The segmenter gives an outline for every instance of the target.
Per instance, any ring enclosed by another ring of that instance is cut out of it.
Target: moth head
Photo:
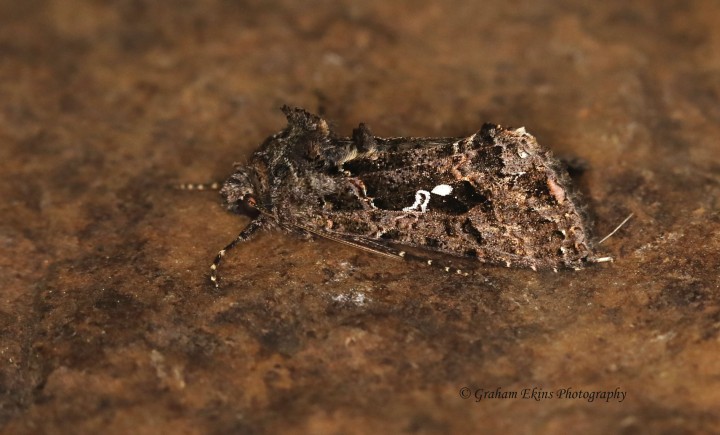
[[[225,182],[220,192],[225,200],[227,208],[231,211],[238,213],[245,213],[252,210],[257,210],[258,195],[260,191],[257,174],[253,168],[246,166],[236,166],[235,171]]]

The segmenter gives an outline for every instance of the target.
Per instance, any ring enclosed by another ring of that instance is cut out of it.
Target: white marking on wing
[[[436,186],[432,189],[431,193],[433,193],[440,196],[446,196],[450,194],[453,190],[454,189],[450,186],[446,184],[441,184]]]
[[[403,208],[402,211],[408,212],[411,211],[420,211],[421,213],[425,213],[430,199],[430,192],[423,190],[418,190],[415,195],[415,201],[412,206]]]

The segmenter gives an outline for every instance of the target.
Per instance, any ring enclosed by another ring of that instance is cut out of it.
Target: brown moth
[[[322,118],[299,108],[282,108],[289,122],[284,129],[266,139],[247,164],[235,166],[235,171],[222,185],[220,192],[229,210],[238,213],[250,213],[255,217],[235,240],[219,252],[211,268],[211,281],[218,286],[217,267],[227,251],[268,226],[317,235],[392,257],[421,259],[429,264],[434,262],[404,251],[403,247],[420,248],[448,255],[473,258],[482,263],[535,269],[581,268],[590,263],[610,261],[610,257],[599,257],[595,253],[577,197],[572,194],[569,177],[564,166],[523,129],[507,129],[488,123],[470,137],[432,138],[376,138],[363,123],[347,138],[337,137]],[[185,184],[185,188],[210,188],[219,186]]]

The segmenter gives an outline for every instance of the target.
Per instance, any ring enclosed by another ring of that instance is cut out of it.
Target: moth
[[[419,259],[432,265],[434,261],[408,252],[405,247],[418,248],[452,256],[471,258],[487,264],[536,269],[582,268],[588,264],[610,261],[609,257],[596,255],[578,199],[573,193],[566,167],[522,128],[508,129],[492,124],[484,124],[479,131],[467,137],[432,138],[406,137],[383,138],[374,136],[364,123],[352,131],[352,137],[338,137],[324,119],[303,109],[284,106],[282,110],[287,118],[287,127],[265,140],[247,164],[235,164],[235,171],[221,186],[220,191],[229,212],[252,215],[253,219],[234,240],[218,253],[211,267],[210,281],[218,287],[218,266],[228,251],[257,234],[261,229],[274,227],[323,237],[394,258]],[[186,189],[220,188],[219,182],[212,185],[182,185]]]

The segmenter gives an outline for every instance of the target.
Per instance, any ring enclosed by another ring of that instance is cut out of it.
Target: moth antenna
[[[469,276],[469,273],[459,268],[452,267],[444,265],[440,262],[436,262],[435,260],[431,259],[424,258],[420,256],[408,254],[404,252],[400,252],[403,254],[402,257],[408,260],[420,262],[432,267],[441,269],[448,273],[460,275],[465,276]]]
[[[624,225],[633,217],[634,213],[630,213],[615,229],[603,238],[596,244],[602,244],[602,243],[613,235]]]
[[[290,225],[295,228],[326,239],[353,247],[370,253],[400,260],[413,261],[426,264],[426,265],[442,269],[446,272],[466,276],[470,274],[461,269],[447,266],[443,264],[434,262],[434,260],[430,259],[387,246],[378,244],[374,246],[369,245],[367,240],[364,244],[348,240],[325,233],[297,224]],[[271,213],[259,207],[256,209],[269,218],[277,221],[277,218]],[[220,258],[215,258],[218,263]],[[218,257],[221,257],[218,253]]]
[[[359,249],[375,254],[401,260],[419,262],[437,268],[443,269],[445,272],[465,276],[470,274],[461,269],[447,266],[443,264],[434,262],[434,260],[383,245],[376,245],[376,247],[351,241],[336,237],[308,228],[303,227],[298,225],[294,225],[295,227],[321,237]]]
[[[210,279],[215,288],[219,288],[219,279],[218,270],[223,257],[238,244],[249,240],[256,234],[258,230],[265,226],[266,223],[264,218],[260,217],[250,222],[239,234],[234,240],[219,251],[210,267]]]
[[[208,183],[183,183],[175,185],[174,186],[175,189],[181,190],[214,191],[218,191],[222,186],[222,182],[212,182]]]
[[[350,246],[362,250],[376,254],[381,255],[392,258],[402,259],[403,255],[393,252],[385,252],[379,249],[376,249],[370,246],[367,246],[337,237],[309,228],[296,224],[292,227],[294,227],[320,237],[336,242]]]

